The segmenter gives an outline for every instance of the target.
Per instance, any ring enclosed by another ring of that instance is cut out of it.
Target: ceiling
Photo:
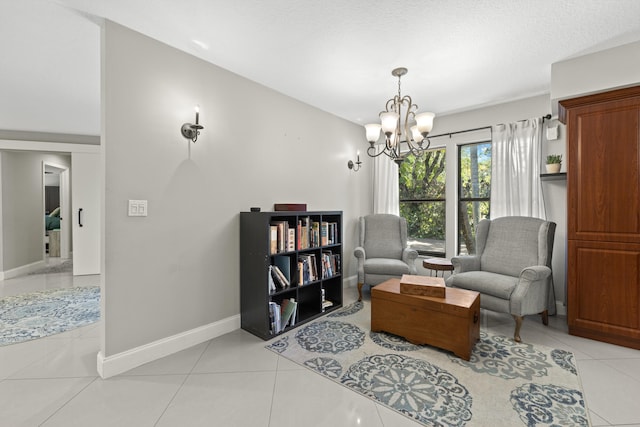
[[[523,98],[549,92],[551,64],[583,54],[640,40],[640,0],[350,0],[0,0],[0,129],[98,135],[100,131],[100,32],[97,17],[110,19],[285,94],[356,123],[375,121],[386,100],[397,93],[397,80],[390,75],[393,68],[403,66],[410,71],[402,79],[402,94],[410,94],[421,111],[432,111],[440,115]]]

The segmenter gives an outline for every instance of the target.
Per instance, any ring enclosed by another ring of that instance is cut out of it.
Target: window
[[[459,173],[458,180],[459,184],[458,249],[458,254],[475,254],[475,244],[476,226],[481,219],[489,217],[491,181],[491,142],[487,141],[478,143],[459,145]]]
[[[445,233],[446,227],[445,204],[445,148],[430,150],[422,156],[417,158],[412,155],[407,156],[399,169],[399,183],[400,215],[407,220],[409,246],[418,251],[422,255],[428,255],[445,256]]]

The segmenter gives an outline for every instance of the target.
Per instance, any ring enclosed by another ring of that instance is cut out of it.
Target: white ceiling
[[[631,0],[279,0],[0,0],[0,129],[87,134],[100,134],[99,27],[90,16],[108,18],[278,91],[356,123],[375,121],[386,100],[397,92],[397,80],[389,74],[394,67],[403,66],[410,70],[402,80],[403,94],[410,94],[421,110],[445,114],[549,92],[551,64],[578,55],[640,40],[640,0]]]

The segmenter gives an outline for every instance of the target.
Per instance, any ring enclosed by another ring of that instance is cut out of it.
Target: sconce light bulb
[[[199,112],[200,112],[198,104],[197,106],[196,104],[195,109],[196,116],[195,123],[196,125],[199,124]]]

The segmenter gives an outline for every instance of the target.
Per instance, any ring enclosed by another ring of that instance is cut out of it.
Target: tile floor
[[[99,326],[95,324],[62,334],[21,344],[0,347],[0,426],[189,426],[260,427],[363,426],[406,427],[418,424],[345,388],[294,364],[263,347],[266,343],[241,329],[107,380],[100,379],[96,372],[96,355],[99,349]],[[640,426],[640,351],[629,349],[571,336],[566,333],[566,318],[555,316],[550,319],[550,327],[545,327],[535,318],[525,320],[521,336],[529,342],[573,351],[576,357],[593,426]],[[0,296],[64,286],[99,284],[98,276],[73,277],[69,274],[36,275],[0,281]],[[483,325],[510,336],[514,322],[507,316],[483,311]],[[353,302],[357,293],[355,288],[345,288],[345,303]]]

